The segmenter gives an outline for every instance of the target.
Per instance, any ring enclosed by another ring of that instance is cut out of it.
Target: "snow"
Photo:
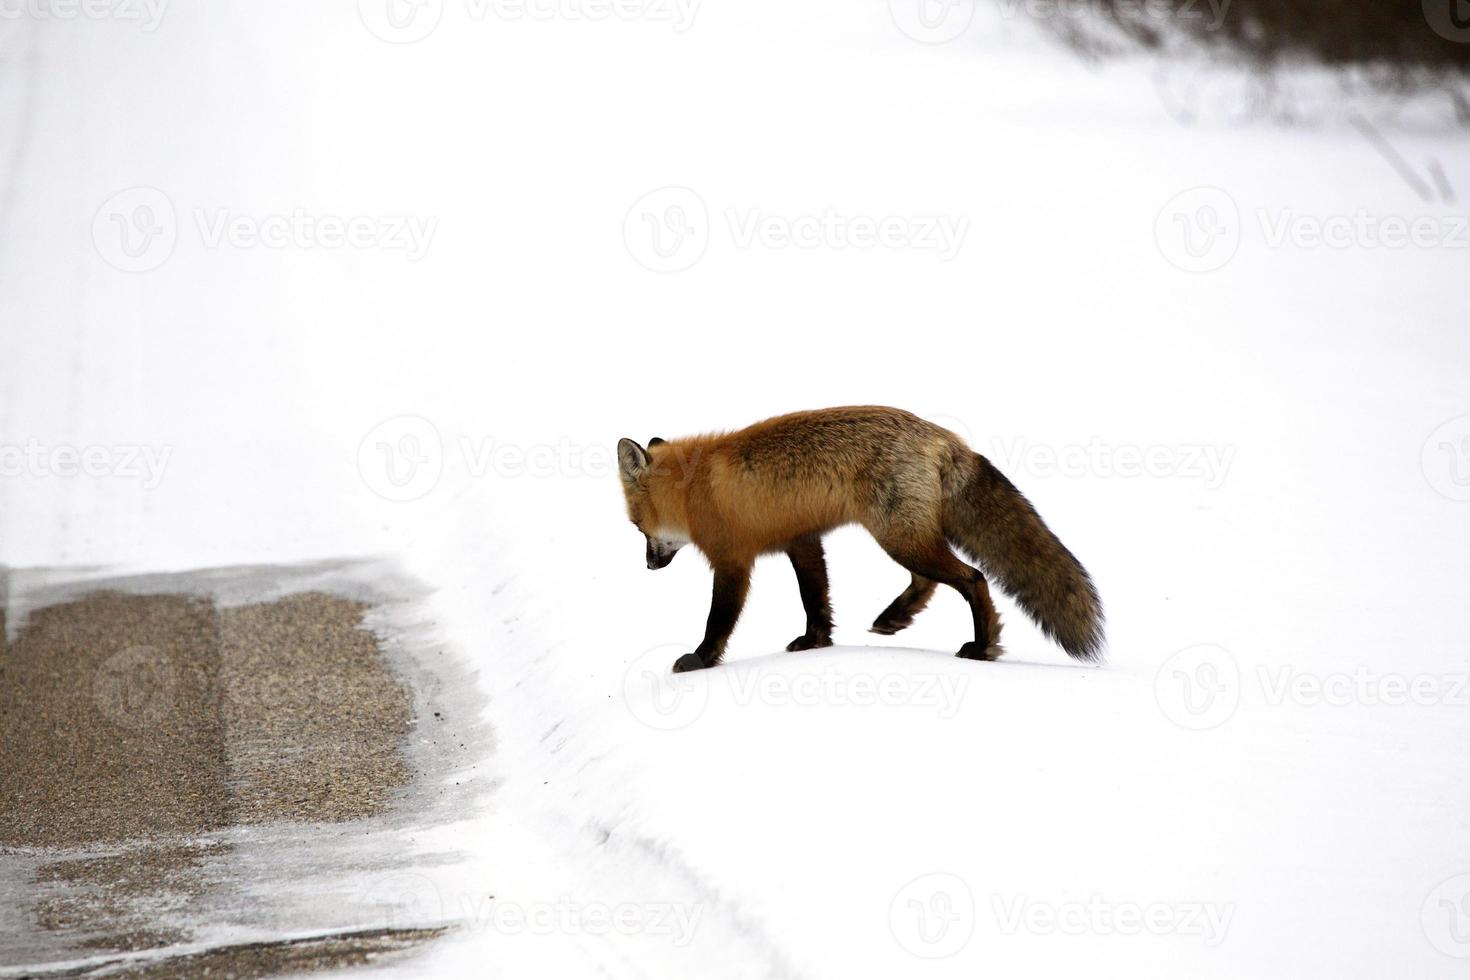
[[[462,931],[390,972],[419,976],[1055,976],[1459,976],[1470,953],[1465,606],[1470,413],[1462,203],[1422,194],[1350,125],[1178,124],[1144,60],[1090,66],[984,8],[953,42],[920,44],[897,29],[887,3],[700,3],[684,31],[659,18],[515,17],[508,7],[444,4],[438,28],[416,44],[383,43],[349,5],[170,3],[154,31],[117,18],[16,18],[0,23],[3,186],[0,563],[148,571],[383,554],[432,588],[434,618],[489,700],[491,804],[456,827],[467,860],[392,889],[409,918],[462,918]],[[710,576],[692,552],[650,574],[611,469],[615,441],[734,427],[790,409],[852,403],[897,404],[957,429],[1007,471],[1096,578],[1110,616],[1107,666],[1071,664],[1007,602],[1004,661],[957,661],[969,614],[945,594],[889,647],[863,630],[907,580],[860,531],[838,531],[828,542],[839,648],[785,655],[803,620],[789,568],[763,561],[724,669],[675,678],[659,671],[700,638]],[[1470,141],[1430,126],[1383,123],[1384,135],[1429,187],[1436,160],[1453,187],[1470,175]],[[168,258],[131,273],[108,230],[140,201],[174,217]],[[678,216],[704,250],[663,255],[632,229]],[[1434,245],[1373,246],[1387,219],[1428,220]],[[321,223],[357,218],[379,247],[333,246]],[[64,447],[102,447],[98,475],[68,475]],[[966,230],[953,257],[923,244],[941,220]],[[1190,254],[1182,230],[1207,234],[1206,206],[1227,234]],[[1346,245],[1313,244],[1312,225],[1348,228]],[[894,217],[897,246],[856,243]]]

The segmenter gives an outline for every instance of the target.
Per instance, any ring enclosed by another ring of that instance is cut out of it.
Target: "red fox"
[[[648,568],[665,568],[684,544],[693,543],[707,558],[714,572],[713,596],[703,642],[672,665],[675,673],[717,666],[745,601],[752,566],[758,555],[785,551],[793,566],[807,621],[805,632],[786,647],[789,652],[830,646],[833,627],[822,535],[845,524],[862,524],[892,558],[911,573],[911,584],[876,618],[871,631],[888,636],[908,627],[941,582],[962,594],[972,610],[975,638],[957,651],[961,658],[992,660],[1000,656],[1000,623],[983,574],[956,556],[951,545],[970,555],[1069,656],[1096,662],[1103,643],[1103,617],[1098,594],[1086,570],[1048,528],[1024,496],[985,457],[971,450],[956,434],[904,411],[885,407],[847,407],[781,415],[736,432],[672,440],[652,439],[646,448],[625,437],[618,444],[619,467],[629,518],[645,536]]]

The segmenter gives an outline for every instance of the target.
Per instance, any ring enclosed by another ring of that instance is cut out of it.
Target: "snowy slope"
[[[516,17],[512,6],[441,5],[437,28],[414,44],[387,43],[377,7],[176,3],[152,31],[118,18],[4,22],[0,443],[9,448],[0,493],[0,563],[159,569],[384,553],[433,586],[441,627],[489,695],[498,801],[464,843],[477,859],[410,887],[406,910],[444,910],[467,927],[401,972],[443,975],[1016,976],[1457,976],[1470,952],[1466,673],[1462,627],[1470,526],[1464,205],[1422,192],[1353,127],[1180,126],[1145,63],[1089,67],[984,10],[950,43],[920,43],[905,7],[786,2],[627,7],[647,15]],[[863,630],[906,579],[860,532],[838,532],[829,545],[839,649],[779,655],[802,621],[789,569],[762,563],[726,668],[674,681],[660,670],[699,639],[709,576],[693,553],[653,576],[623,515],[610,455],[616,440],[730,427],[796,407],[896,403],[957,429],[1010,474],[1096,577],[1109,611],[1111,655],[1101,670],[1072,665],[1007,603],[1006,660],[978,665],[947,656],[967,635],[963,605],[945,595],[889,648]],[[1384,134],[1425,186],[1470,181],[1465,137],[1391,128]],[[1424,245],[1375,245],[1397,219],[1424,227]],[[98,448],[95,475],[68,475],[65,447]],[[332,245],[331,222],[356,218],[368,247]],[[864,243],[863,227],[893,219],[894,246]],[[1337,244],[1313,244],[1312,228],[1349,229]]]

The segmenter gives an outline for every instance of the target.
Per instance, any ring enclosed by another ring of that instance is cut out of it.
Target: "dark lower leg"
[[[1000,620],[989,593],[988,585],[977,570],[971,586],[973,597],[967,597],[971,607],[976,639],[961,648],[957,655],[968,659],[997,660],[1003,652],[999,644]]]
[[[830,646],[832,625],[827,572],[821,539],[815,535],[798,539],[788,546],[787,551],[797,578],[798,586],[806,616],[806,629],[804,634],[787,645],[788,652]]]
[[[872,632],[884,635],[892,635],[911,625],[914,616],[924,608],[930,600],[937,586],[937,581],[912,573],[911,583],[877,618],[871,628]]]
[[[750,565],[719,567],[715,569],[711,606],[707,622],[705,637],[693,653],[684,655],[674,665],[675,673],[717,665],[724,653],[725,646],[741,612],[749,585]]]

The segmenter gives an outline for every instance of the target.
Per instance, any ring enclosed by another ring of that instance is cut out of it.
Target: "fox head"
[[[630,520],[645,535],[647,568],[656,570],[666,567],[681,547],[689,541],[687,533],[675,523],[675,515],[665,512],[661,513],[656,494],[651,491],[651,485],[656,474],[649,452],[632,439],[624,438],[618,444],[619,470]],[[663,439],[650,439],[649,449],[663,444]]]

